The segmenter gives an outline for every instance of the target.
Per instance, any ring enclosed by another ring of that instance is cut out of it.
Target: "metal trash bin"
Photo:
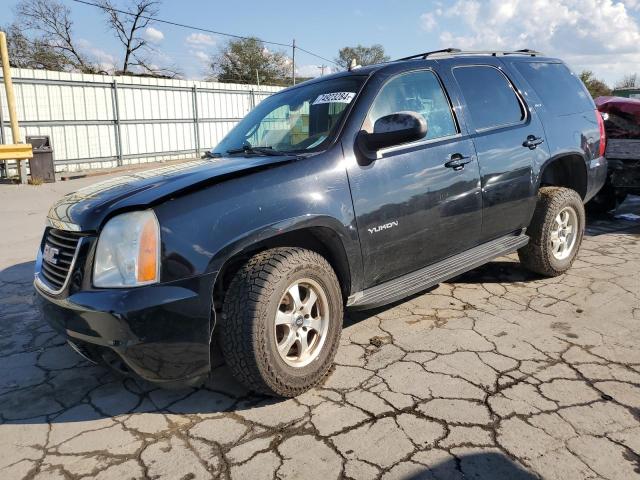
[[[33,151],[33,157],[29,162],[31,178],[35,181],[40,181],[46,183],[51,183],[55,182],[55,171],[53,157],[53,150],[49,136],[26,136],[26,142],[32,145]]]

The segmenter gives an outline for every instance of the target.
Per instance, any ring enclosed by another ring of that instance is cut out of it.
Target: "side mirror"
[[[422,139],[426,136],[428,128],[427,123],[423,116],[415,112],[409,111],[403,111],[384,116],[378,119],[374,124],[373,133],[361,132],[361,145],[370,152],[374,152],[380,149]]]

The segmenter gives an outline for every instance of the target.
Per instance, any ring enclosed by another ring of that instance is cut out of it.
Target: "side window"
[[[431,139],[455,135],[457,131],[448,100],[435,74],[430,71],[425,70],[401,74],[387,82],[378,94],[370,109],[363,129],[371,133],[376,120],[384,116],[402,111],[412,111],[421,114],[426,120],[428,129],[426,139]]]
[[[511,84],[504,75],[498,69],[487,66],[454,67],[453,73],[461,89],[471,116],[475,129],[480,130],[521,122],[525,116],[522,106]]]
[[[593,110],[596,108],[581,82],[564,64],[558,63],[534,62],[514,62],[515,67],[525,78],[529,82],[540,98],[543,104],[548,110],[557,115],[565,115]]]

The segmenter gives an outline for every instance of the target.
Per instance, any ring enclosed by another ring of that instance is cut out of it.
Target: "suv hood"
[[[84,231],[97,231],[105,220],[116,211],[149,207],[167,198],[196,187],[215,183],[230,177],[247,174],[270,166],[296,160],[295,156],[256,156],[246,157],[238,156],[192,161],[140,172],[134,172],[91,185],[64,196],[51,207],[47,216],[51,224],[63,228],[72,228]]]

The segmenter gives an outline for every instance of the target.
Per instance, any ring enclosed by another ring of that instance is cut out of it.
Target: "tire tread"
[[[278,247],[258,253],[252,257],[237,271],[228,288],[222,309],[221,346],[225,359],[236,379],[252,390],[263,394],[287,397],[295,396],[307,390],[311,383],[316,383],[324,377],[329,369],[338,347],[338,342],[328,345],[331,350],[328,359],[312,377],[298,385],[292,385],[284,382],[274,369],[268,357],[268,351],[262,343],[266,322],[260,320],[266,315],[271,297],[276,293],[275,288],[277,283],[298,267],[310,266],[320,270],[321,275],[332,283],[335,291],[340,292],[338,280],[329,263],[318,253],[305,249],[293,247]],[[339,330],[342,323],[340,317]]]
[[[539,190],[538,199],[532,220],[527,231],[531,241],[525,246],[518,250],[519,260],[524,267],[536,273],[546,276],[552,277],[560,275],[570,268],[577,255],[583,235],[582,228],[576,241],[575,249],[568,264],[562,268],[553,265],[547,239],[547,235],[557,212],[568,204],[577,202],[581,207],[577,212],[579,222],[584,226],[585,215],[581,197],[576,191],[563,187],[541,187]]]

